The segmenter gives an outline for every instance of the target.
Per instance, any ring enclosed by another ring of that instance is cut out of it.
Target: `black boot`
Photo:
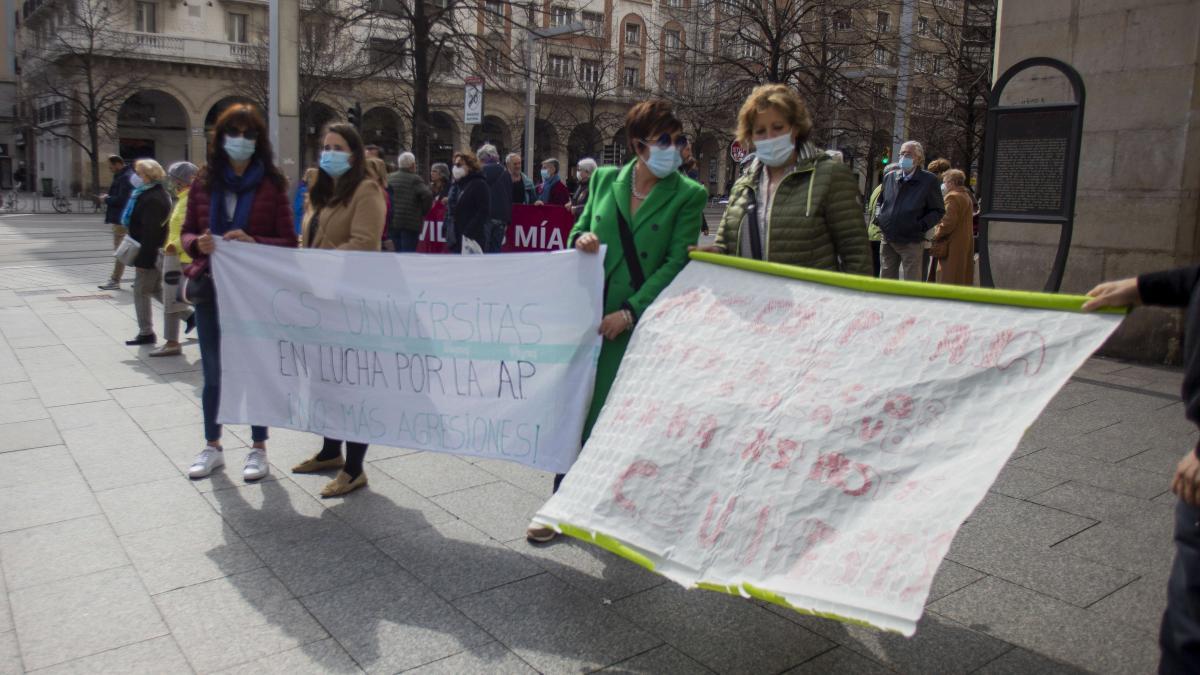
[[[156,335],[152,333],[147,335],[139,335],[133,339],[125,342],[127,346],[151,345],[156,343]]]

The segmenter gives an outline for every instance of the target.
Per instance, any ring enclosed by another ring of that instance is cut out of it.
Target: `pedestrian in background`
[[[482,167],[477,157],[470,151],[455,153],[452,171],[455,181],[453,190],[456,194],[451,207],[456,237],[456,244],[452,251],[474,250],[465,240],[469,239],[483,251],[487,224],[491,214],[491,192],[482,173]]]
[[[808,139],[813,124],[803,100],[787,85],[777,84],[758,86],[740,108],[737,130],[739,144],[754,148],[755,160],[735,184],[717,234],[714,251],[765,261],[864,275],[871,274],[870,251],[863,225],[857,183],[849,167],[817,149]]]
[[[121,223],[121,218],[133,188],[131,183],[132,171],[119,155],[109,155],[108,160],[108,167],[114,178],[106,194],[101,197],[105,204],[105,223],[109,225],[112,233],[114,250],[119,246],[128,230]],[[97,288],[104,290],[119,290],[126,266],[119,260],[115,260],[109,281]]]
[[[521,155],[517,153],[509,153],[505,159],[512,185],[511,204],[516,205],[520,204],[529,205],[533,204],[535,200],[534,184],[530,177],[523,173],[521,169],[522,159]]]
[[[388,186],[392,199],[392,215],[389,221],[389,234],[396,252],[417,252],[421,231],[424,225],[425,216],[433,204],[433,193],[428,185],[417,176],[415,154],[406,151],[398,157],[398,170],[388,176]]]
[[[485,144],[479,148],[477,156],[482,166],[482,174],[490,193],[490,213],[485,230],[485,242],[480,242],[486,253],[500,253],[505,236],[512,219],[512,184],[507,167],[501,164],[498,151],[493,144]]]
[[[886,174],[884,179],[878,220],[882,235],[881,246],[881,278],[921,281],[924,277],[924,249],[925,233],[941,221],[945,211],[940,184],[933,174],[920,168],[924,161],[924,149],[918,141],[907,141],[901,146],[899,171]]]
[[[437,163],[432,166],[432,175],[434,179],[433,190],[436,201],[443,205],[442,226],[442,237],[448,251],[457,252],[459,241],[454,222],[454,208],[459,196],[459,191],[451,173],[450,167],[444,163]]]
[[[303,245],[309,248],[354,251],[380,251],[380,234],[387,223],[385,192],[372,174],[382,169],[367,169],[373,163],[383,164],[382,160],[366,157],[360,136],[353,125],[339,123],[330,126],[325,136],[318,177],[309,194],[309,213],[305,219],[306,228],[302,236]],[[320,494],[324,498],[341,496],[367,485],[368,481],[363,465],[368,447],[366,443],[345,441],[346,455],[342,457],[343,440],[325,437],[321,449],[317,454],[292,468],[293,473],[314,473],[334,469],[341,469],[332,481],[323,487]]]
[[[587,157],[578,161],[576,173],[579,179],[579,185],[572,196],[569,206],[570,206],[573,216],[577,219],[584,209],[588,200],[589,192],[589,184],[590,178],[594,173],[598,167],[597,162],[593,158]]]
[[[302,229],[308,191],[312,183],[315,182],[317,169],[310,167],[303,172],[300,183],[297,187],[293,201],[293,217],[297,240],[299,240]]]
[[[974,247],[972,225],[973,203],[965,187],[965,174],[956,168],[943,171],[945,214],[942,220],[933,230],[933,246],[930,251],[937,263],[937,282],[961,285],[974,285]]]
[[[610,390],[638,318],[687,264],[689,247],[696,242],[708,192],[703,187],[677,172],[682,162],[680,150],[688,145],[681,121],[674,114],[670,103],[664,100],[648,100],[632,106],[625,120],[632,160],[622,167],[599,167],[589,180],[590,198],[568,237],[568,244],[588,254],[595,254],[606,244],[604,267],[607,272],[599,331],[604,337],[598,361],[594,389],[581,440],[586,443]],[[554,539],[556,531],[535,521],[526,530],[527,541],[542,543]],[[558,475],[553,485],[556,490],[564,476]]]
[[[386,208],[385,218],[381,224],[379,235],[382,250],[395,250],[387,234],[388,224],[391,220],[392,206],[391,195],[387,183],[387,165],[383,159],[367,156],[366,161],[366,177],[378,187],[383,194]]]
[[[227,108],[218,118],[213,129],[206,165],[195,182],[190,193],[181,238],[183,249],[194,260],[185,270],[188,285],[196,287],[193,297],[204,379],[202,405],[206,445],[189,468],[190,478],[203,478],[225,463],[221,441],[222,427],[217,422],[220,399],[221,363],[220,352],[221,342],[218,303],[211,276],[210,256],[216,248],[215,239],[289,247],[297,246],[291,207],[287,195],[287,180],[274,164],[266,123],[254,107],[247,104],[236,104]],[[252,446],[243,469],[243,478],[248,481],[260,480],[270,473],[266,455],[267,427],[251,425]]]
[[[937,257],[932,254],[935,227],[925,232],[924,250],[925,256],[923,263],[925,272],[925,280],[929,282],[935,282],[938,265]],[[946,158],[938,158],[926,163],[926,168],[938,181],[943,198],[946,193],[946,186],[942,180],[945,173],[953,167]]]
[[[1175,556],[1167,587],[1167,606],[1161,621],[1159,639],[1161,653],[1158,672],[1164,674],[1200,673],[1200,445],[1185,451],[1175,470],[1170,490],[1176,495],[1174,534]],[[1093,298],[1082,307],[1089,311],[1107,307],[1125,307],[1143,304],[1185,309],[1183,402],[1186,419],[1200,427],[1200,266],[1190,266],[1169,271],[1157,272],[1098,285],[1087,293]]]
[[[138,242],[140,247],[133,263],[135,270],[133,298],[138,327],[138,335],[124,344],[131,346],[150,345],[156,343],[152,317],[152,298],[162,291],[159,252],[166,240],[167,224],[171,211],[171,201],[164,185],[165,172],[160,164],[152,159],[140,159],[134,164],[133,188],[120,222],[127,230],[127,236]]]
[[[559,176],[560,166],[558,160],[554,158],[549,158],[543,161],[541,168],[541,177],[542,181],[536,188],[537,198],[533,204],[538,205],[558,205],[565,206],[570,202],[570,193]]]
[[[900,170],[900,165],[896,162],[887,166],[879,184],[873,190],[870,196],[866,212],[868,237],[872,251],[873,261],[874,277],[879,278],[881,264],[880,253],[882,234],[878,224],[879,208],[879,200],[882,194],[884,182],[888,173]]]
[[[152,357],[178,356],[182,353],[179,337],[180,323],[186,321],[188,333],[194,328],[194,317],[191,307],[177,299],[177,292],[183,266],[190,263],[191,259],[181,249],[180,237],[186,212],[190,187],[198,171],[198,167],[190,162],[180,161],[172,164],[167,171],[167,187],[176,196],[168,222],[166,238],[162,258],[162,301],[164,317],[164,345],[148,355]]]

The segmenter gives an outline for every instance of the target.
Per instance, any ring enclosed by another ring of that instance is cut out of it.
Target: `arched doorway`
[[[715,136],[708,134],[703,134],[694,141],[693,150],[693,155],[697,161],[697,168],[699,172],[698,181],[707,188],[711,194],[717,194],[719,190],[719,169],[722,156],[721,146]]]
[[[303,166],[315,166],[319,157],[325,129],[328,125],[340,119],[332,107],[323,103],[314,101],[301,111],[302,139],[302,155],[301,160]]]
[[[610,165],[623,165],[627,159],[629,154],[626,131],[624,126],[613,135],[612,142],[604,146],[603,153],[603,164]]]
[[[602,138],[600,132],[595,126],[588,124],[580,124],[573,128],[568,139],[567,148],[567,175],[574,178],[575,168],[579,160],[589,156],[599,162],[602,148]]]
[[[185,110],[176,98],[159,90],[138,91],[123,103],[117,115],[117,134],[120,154],[128,160],[144,158],[154,158],[166,167],[172,162],[191,159],[188,152],[188,137],[189,121]]]
[[[457,131],[453,118],[447,113],[440,111],[435,111],[430,114],[431,131],[429,143],[430,149],[430,164],[442,162],[448,165],[452,164],[453,156],[458,146]]]
[[[482,124],[473,125],[471,132],[471,149],[476,150],[483,145],[489,143],[495,146],[500,155],[502,162],[504,157],[509,151],[510,136],[507,124],[497,116],[488,115],[483,118]]]
[[[383,107],[376,107],[364,112],[362,123],[362,134],[364,143],[370,145],[380,146],[385,162],[394,163],[402,148],[403,126],[400,116],[390,109]]]

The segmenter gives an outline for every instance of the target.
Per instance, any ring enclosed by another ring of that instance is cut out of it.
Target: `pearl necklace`
[[[632,180],[631,191],[634,198],[643,201],[647,198],[649,193],[639,193],[636,188],[637,182],[637,172],[638,170],[637,163],[634,164],[632,175]],[[651,190],[654,189],[652,185]]]

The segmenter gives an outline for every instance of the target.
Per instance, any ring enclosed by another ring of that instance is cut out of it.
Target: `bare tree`
[[[143,69],[131,67],[122,57],[137,50],[151,36],[135,34],[126,30],[133,25],[128,3],[105,0],[47,0],[50,12],[61,12],[67,22],[50,31],[40,31],[32,36],[35,41],[26,51],[22,96],[38,132],[68,140],[83,150],[89,158],[89,177],[92,190],[99,190],[100,143],[116,137],[118,114],[124,102],[134,93],[155,86]],[[48,117],[66,120],[48,119],[38,112],[48,108],[55,112]]]
[[[553,54],[544,59],[543,84],[539,97],[539,113],[561,125],[568,138],[568,154],[579,158],[599,155],[605,138],[615,131],[623,122],[623,113],[616,110],[614,99],[620,92],[619,57],[613,50],[606,48],[585,48],[568,51],[564,48],[558,48],[562,58],[569,59],[564,70]],[[574,135],[574,129],[583,129],[582,135]]]

